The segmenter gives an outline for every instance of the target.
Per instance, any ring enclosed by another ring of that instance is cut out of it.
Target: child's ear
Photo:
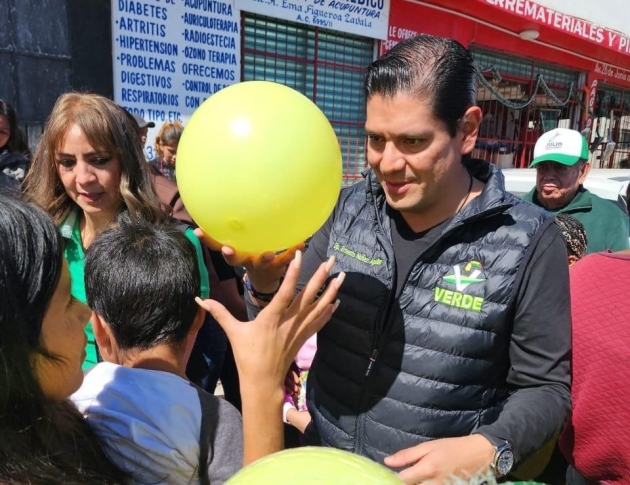
[[[205,319],[206,312],[203,308],[199,307],[196,314],[192,324],[185,340],[185,354],[184,356],[185,362],[188,362],[198,333]]]
[[[205,319],[206,312],[203,308],[199,307],[198,307],[196,315],[192,325],[189,331],[189,335],[194,333],[195,337],[197,333],[200,329]]]
[[[104,361],[110,362],[114,362],[114,343],[110,328],[99,315],[93,312],[91,319],[92,327],[94,335],[100,354]]]

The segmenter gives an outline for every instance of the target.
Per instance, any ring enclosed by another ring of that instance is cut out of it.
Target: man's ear
[[[460,129],[463,134],[461,153],[463,155],[469,154],[474,150],[482,118],[482,114],[481,109],[477,106],[473,106],[469,108],[461,119],[460,124]]]
[[[577,256],[573,255],[569,255],[568,257],[568,261],[569,267],[573,266],[579,259]]]
[[[94,335],[100,354],[104,361],[116,363],[115,341],[110,328],[99,315],[93,312],[91,319],[92,327]]]
[[[591,169],[591,165],[590,162],[584,162],[580,168],[580,169],[578,177],[578,182],[581,186],[582,185],[586,179]]]

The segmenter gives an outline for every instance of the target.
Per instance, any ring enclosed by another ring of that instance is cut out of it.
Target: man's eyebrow
[[[421,132],[406,132],[396,135],[397,138],[404,138],[419,139],[426,138],[430,136],[430,132],[428,131],[425,131]]]
[[[392,135],[394,139],[422,139],[427,138],[431,135],[431,131],[423,131],[421,132],[404,132]],[[375,135],[380,136],[381,134],[372,130],[365,129],[365,136]]]

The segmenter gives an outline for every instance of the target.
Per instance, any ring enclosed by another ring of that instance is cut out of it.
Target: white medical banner
[[[208,97],[219,90],[240,80],[241,67],[240,44],[241,33],[240,14],[231,0],[112,0],[112,22],[114,97],[115,102],[146,119],[155,123],[156,127],[150,130],[146,149],[148,158],[154,158],[152,145],[158,130],[164,122],[177,120],[185,124],[195,109]]]
[[[305,24],[344,32],[377,39],[387,39],[387,34],[390,0],[235,0],[236,7],[241,10]]]

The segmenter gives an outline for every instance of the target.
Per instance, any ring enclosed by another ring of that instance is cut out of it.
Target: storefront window
[[[481,75],[477,98],[478,103],[484,114],[480,130],[480,135],[474,155],[491,161],[505,168],[512,167],[527,167],[531,161],[536,140],[546,131],[557,127],[578,128],[580,119],[580,76],[578,72],[534,61],[492,52],[473,47],[471,51]]]
[[[301,92],[315,102],[331,121],[341,145],[344,163],[344,185],[350,185],[361,177],[360,173],[364,166],[364,136],[365,102],[363,83],[365,68],[372,62],[374,55],[374,40],[340,32],[317,28],[258,15],[243,13],[243,80],[263,80],[280,82]]]

